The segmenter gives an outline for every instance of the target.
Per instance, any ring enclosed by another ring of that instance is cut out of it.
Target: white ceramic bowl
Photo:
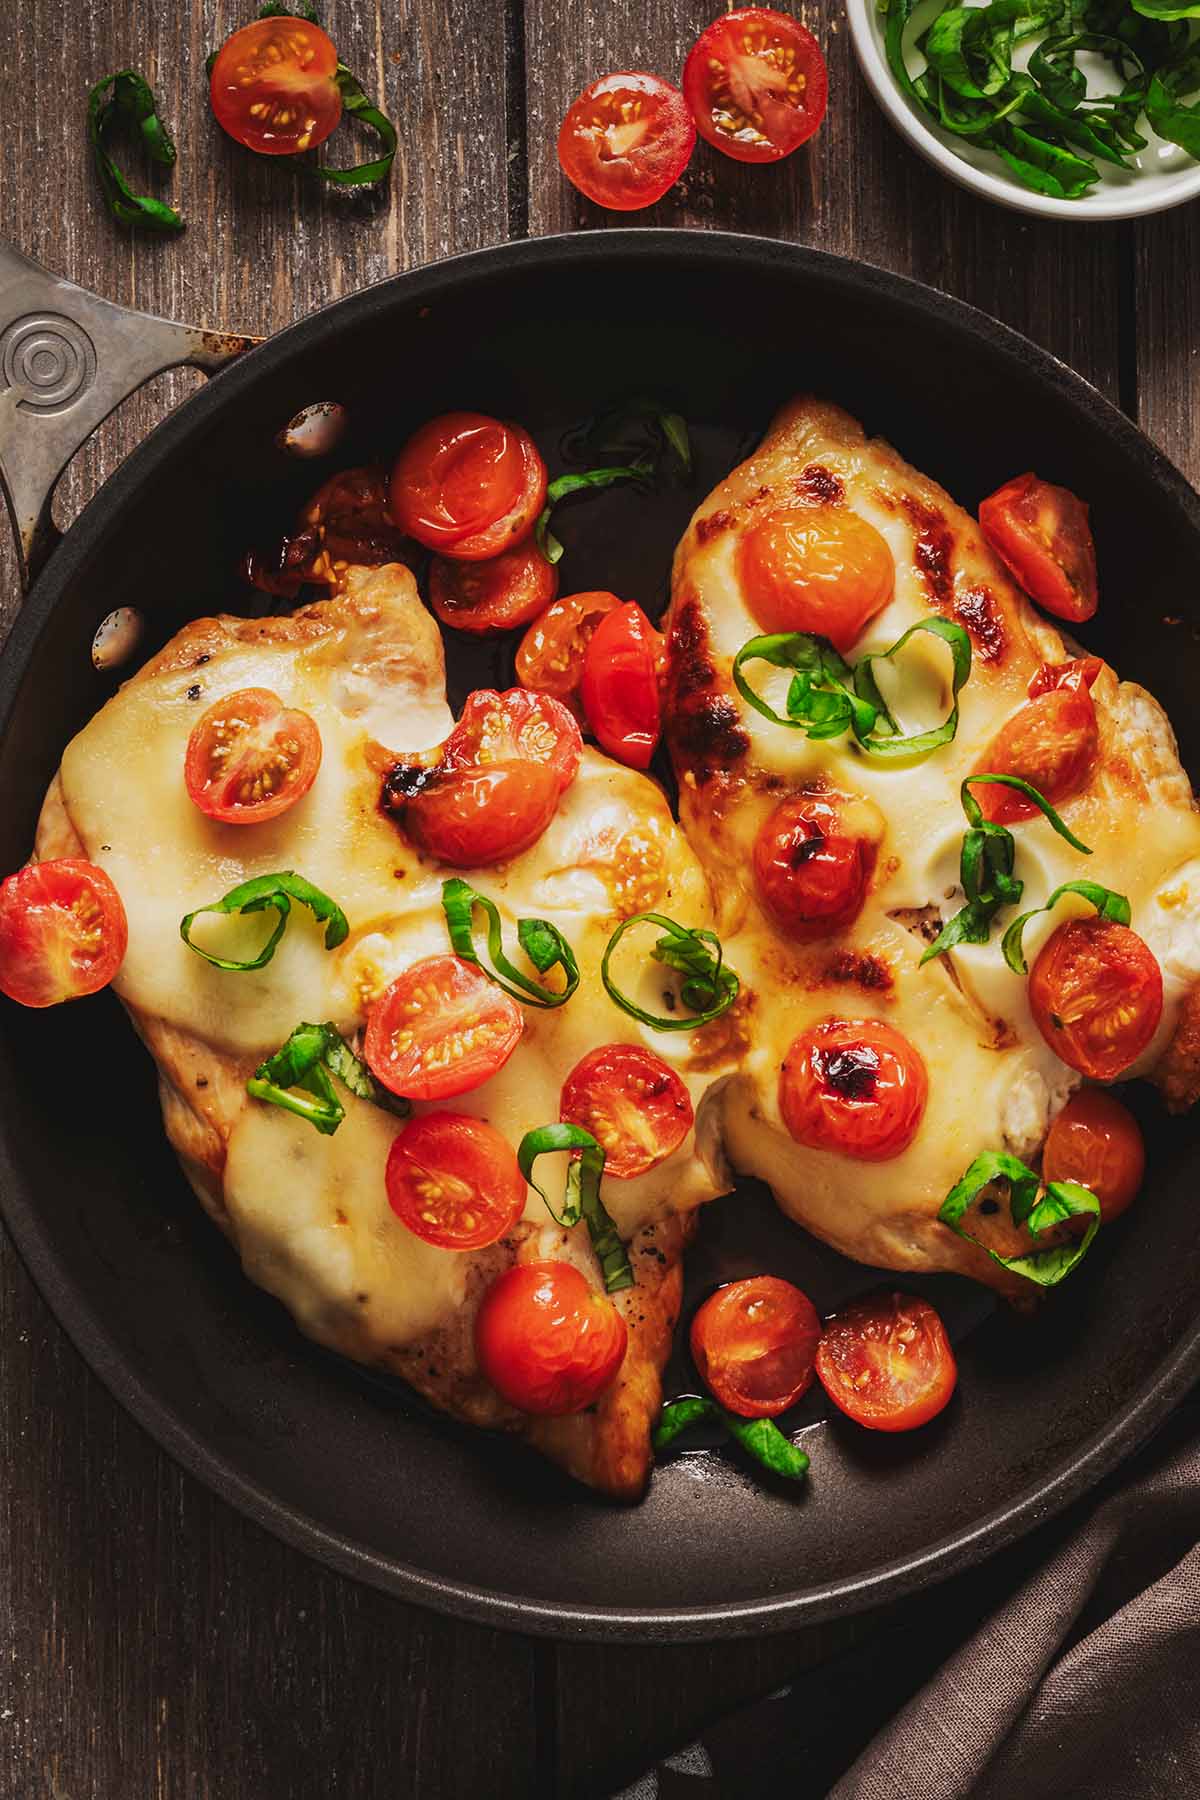
[[[1101,163],[1101,182],[1084,197],[1073,201],[1041,195],[1022,186],[995,155],[944,131],[903,93],[887,65],[882,17],[875,0],[845,0],[852,41],[862,72],[875,98],[893,125],[927,161],[960,185],[1010,208],[1036,215],[1081,221],[1126,219],[1164,210],[1200,196],[1200,163],[1178,147],[1164,143],[1142,126],[1151,143],[1133,159],[1135,167],[1128,173]]]

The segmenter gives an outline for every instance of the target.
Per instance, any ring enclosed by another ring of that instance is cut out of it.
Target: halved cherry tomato
[[[430,420],[408,439],[395,464],[391,479],[391,511],[400,528],[429,548],[457,559],[486,561],[527,537],[545,503],[547,479],[545,466],[531,439],[521,428],[481,414],[456,411]]]
[[[1098,597],[1096,558],[1087,505],[1068,490],[1027,473],[1008,482],[979,504],[979,522],[983,535],[1031,598],[1053,615],[1076,623],[1089,619],[1097,611]]]
[[[502,861],[531,846],[551,822],[561,796],[576,776],[583,743],[575,718],[555,699],[518,688],[505,691],[479,690],[469,696],[458,724],[447,740],[437,765],[397,765],[384,780],[384,809],[399,814],[410,837],[428,853],[456,868],[482,866]]]
[[[800,1034],[789,1047],[780,1075],[779,1103],[787,1129],[796,1141],[807,1146],[869,1161],[889,1160],[903,1152],[914,1138],[924,1112],[929,1084],[924,1062],[913,1046],[895,1028],[878,1020],[829,1019]]]
[[[609,74],[587,86],[568,109],[558,136],[558,157],[564,173],[582,194],[604,208],[627,211],[641,209],[656,203],[682,174],[694,149],[696,130],[682,94],[667,81],[645,71]]]
[[[585,653],[581,693],[587,720],[602,749],[632,767],[647,769],[658,743],[662,723],[657,675],[664,642],[638,604],[629,602],[604,617],[593,632]]]
[[[768,8],[751,7],[729,12],[706,29],[689,54],[683,74],[684,95],[700,135],[733,159],[746,162],[770,162],[788,156],[816,132],[826,112],[828,85],[826,63],[816,39],[798,20]]]
[[[865,1428],[888,1432],[906,1431],[925,1424],[943,1410],[955,1390],[958,1366],[940,1317],[926,1301],[915,1296],[892,1293],[857,1300],[827,1320],[816,1355],[816,1372],[828,1396],[838,1408]]]
[[[116,888],[104,871],[84,858],[64,858],[29,864],[0,883],[0,992],[27,1007],[42,1008],[98,991],[112,981],[125,955],[128,938],[127,915]]]
[[[430,567],[430,599],[434,612],[444,625],[468,632],[484,634],[506,631],[528,624],[554,600],[558,584],[557,570],[532,543],[525,543],[483,562],[463,562],[435,556]]]
[[[741,538],[737,565],[747,606],[765,632],[803,631],[827,637],[839,652],[847,653],[869,620],[892,598],[895,573],[894,557],[879,531],[846,507],[798,505],[774,510]]]
[[[558,1260],[515,1265],[496,1279],[484,1295],[475,1324],[475,1351],[483,1376],[507,1402],[526,1413],[558,1417],[580,1411],[598,1398],[614,1379],[624,1358],[628,1334],[623,1316],[604,1294],[592,1288],[577,1267]]]
[[[1098,918],[1078,918],[1061,924],[1041,949],[1029,977],[1028,994],[1033,1017],[1047,1043],[1066,1064],[1093,1081],[1113,1080],[1136,1061],[1155,1035],[1164,1005],[1161,966],[1142,938],[1128,927]]]
[[[280,16],[257,20],[234,32],[217,53],[210,79],[210,101],[219,125],[240,144],[262,155],[285,155],[305,151],[325,142],[338,124],[342,110],[342,95],[335,79],[338,58],[334,43],[318,25],[297,16]]]
[[[264,823],[283,814],[311,789],[321,764],[322,746],[317,725],[305,711],[288,707],[270,690],[249,687],[220,699],[203,714],[189,736],[183,773],[190,798],[210,819],[239,825]]]
[[[1127,1209],[1141,1187],[1145,1169],[1145,1152],[1142,1134],[1135,1118],[1119,1100],[1099,1088],[1082,1088],[1069,1099],[1052,1124],[1043,1149],[1042,1171],[1045,1182],[1069,1180],[1086,1186],[1099,1198],[1102,1222],[1108,1224]]]
[[[561,1091],[561,1119],[589,1130],[606,1152],[605,1174],[622,1180],[640,1176],[676,1151],[693,1125],[695,1115],[685,1083],[659,1056],[639,1046],[619,1043],[600,1047],[585,1056],[568,1075]]]
[[[745,1418],[772,1417],[790,1407],[808,1390],[814,1378],[814,1359],[821,1332],[820,1318],[806,1294],[782,1278],[766,1275],[740,1280],[718,1289],[698,1310],[691,1325],[690,1346],[698,1370],[722,1407]]]
[[[1030,700],[1008,719],[975,769],[977,773],[989,772],[1016,775],[1030,783],[1055,805],[1081,792],[1089,783],[1099,750],[1099,728],[1090,690],[1102,666],[1097,658],[1085,658],[1058,665],[1043,665],[1029,685]],[[1002,825],[1037,816],[1039,810],[1019,791],[996,784],[976,787],[971,790],[985,818]]]
[[[370,1006],[364,1037],[364,1056],[374,1076],[392,1092],[414,1100],[441,1101],[467,1093],[492,1077],[508,1061],[523,1032],[521,1007],[472,964],[448,954],[429,957],[405,969]]]
[[[587,647],[602,618],[623,604],[617,596],[607,591],[590,591],[559,598],[528,629],[516,653],[516,675],[521,686],[553,696],[582,718],[580,690]]]
[[[499,1131],[483,1120],[450,1112],[434,1112],[409,1121],[392,1143],[386,1168],[386,1187],[390,1208],[408,1229],[427,1243],[448,1249],[464,1251],[482,1248],[499,1240],[516,1224],[524,1210],[528,1190],[512,1147]]]
[[[794,940],[809,941],[828,936],[850,924],[862,908],[874,858],[874,845],[844,830],[839,807],[817,796],[806,796],[784,802],[770,814],[756,836],[752,862],[760,898],[776,924]]]

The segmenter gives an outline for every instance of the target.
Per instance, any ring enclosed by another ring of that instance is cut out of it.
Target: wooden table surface
[[[710,1714],[820,1661],[881,1623],[858,1620],[712,1650],[555,1647],[451,1622],[393,1602],[325,1571],[253,1527],[166,1459],[81,1364],[5,1243],[0,1262],[0,1800],[309,1800],[601,1794]],[[35,258],[120,302],[185,320],[267,334],[330,299],[418,263],[525,234],[603,228],[609,221],[561,180],[553,151],[559,118],[582,84],[613,67],[648,67],[675,79],[687,48],[715,10],[706,0],[327,0],[322,12],[345,60],[399,123],[402,145],[384,203],[317,198],[287,171],[240,153],[216,130],[205,103],[204,54],[251,11],[228,0],[165,8],[145,0],[9,0],[6,148],[0,166],[0,229]],[[1200,206],[1135,224],[1096,226],[1032,221],[976,200],[936,176],[884,124],[855,69],[839,0],[792,6],[822,41],[830,61],[831,113],[815,142],[779,168],[741,169],[701,144],[683,183],[644,219],[649,223],[757,231],[853,255],[918,277],[1006,320],[1071,364],[1129,412],[1194,481],[1200,481]],[[148,73],[181,150],[172,192],[190,223],[182,238],[158,242],[119,233],[99,204],[84,142],[84,107],[89,83],[128,64]],[[64,524],[156,419],[200,378],[180,373],[160,378],[104,426],[60,488]],[[17,608],[15,562],[0,544],[0,626]]]

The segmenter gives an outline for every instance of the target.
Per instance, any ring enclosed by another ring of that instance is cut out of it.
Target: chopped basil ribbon
[[[1010,787],[1025,795],[1039,809],[1057,833],[1082,854],[1091,855],[1091,849],[1074,836],[1040,791],[1019,777],[1000,774],[984,774],[965,778],[960,787],[960,800],[970,826],[963,839],[960,861],[960,881],[967,903],[949,920],[921,958],[921,966],[961,942],[983,944],[989,940],[992,921],[1000,907],[1019,903],[1025,884],[1014,876],[1015,839],[1005,826],[986,819],[970,790],[972,784],[996,784]]]
[[[520,946],[539,974],[546,975],[556,964],[562,968],[566,984],[560,991],[548,988],[519,971],[503,952],[501,919],[494,903],[459,877],[443,882],[442,904],[454,953],[481,968],[485,975],[518,1002],[549,1009],[563,1005],[577,989],[580,979],[576,958],[563,934],[546,920],[518,919],[517,933]],[[473,937],[473,910],[477,906],[483,909],[487,920],[487,950],[495,969],[486,969],[475,949]]]
[[[826,638],[805,632],[759,635],[743,645],[734,659],[731,675],[738,692],[749,705],[776,724],[803,731],[812,739],[831,739],[850,730],[865,753],[879,759],[907,759],[926,755],[955,738],[958,721],[958,694],[971,673],[972,654],[969,636],[961,624],[933,617],[911,626],[888,650],[864,656],[855,667],[848,664]],[[878,687],[872,665],[895,657],[917,632],[928,632],[948,644],[952,658],[952,709],[941,726],[907,736],[901,735]],[[778,714],[750,685],[742,671],[744,663],[758,659],[794,672],[786,700],[787,717]]]
[[[724,1014],[736,999],[740,985],[738,975],[723,963],[723,948],[717,933],[704,928],[687,928],[656,912],[643,912],[624,920],[612,934],[601,962],[601,976],[604,987],[615,1004],[638,1021],[657,1030],[674,1031],[691,1030],[708,1023]],[[652,1015],[635,1004],[616,987],[609,972],[612,955],[626,931],[642,923],[651,923],[664,931],[650,953],[652,958],[684,976],[679,995],[695,1016],[685,1018]]]
[[[1055,1286],[1077,1266],[1091,1245],[1101,1222],[1099,1198],[1089,1189],[1071,1181],[1049,1182],[1039,1198],[1040,1177],[1018,1158],[1003,1152],[986,1152],[977,1157],[944,1199],[937,1218],[966,1240],[980,1245],[995,1262],[1043,1287]],[[1014,1226],[1025,1225],[1034,1236],[1073,1217],[1087,1217],[1089,1222],[1081,1240],[1006,1258],[999,1255],[962,1228],[960,1221],[980,1191],[997,1180],[1008,1183],[1010,1211]]]
[[[1095,907],[1101,919],[1128,926],[1131,915],[1130,905],[1127,898],[1099,884],[1083,880],[1066,882],[1054,891],[1044,905],[1030,910],[1016,918],[1005,932],[1002,942],[1002,951],[1009,966],[1016,974],[1025,974],[1027,966],[1022,947],[1023,931],[1029,920],[1040,913],[1050,911],[1062,896],[1069,893],[1077,894]]]
[[[598,468],[582,473],[562,475],[550,483],[547,489],[547,501],[534,527],[534,539],[539,552],[548,563],[557,565],[564,553],[564,546],[549,529],[550,518],[555,506],[570,494],[587,489],[600,489],[623,481],[645,481],[653,472],[653,462],[648,458],[642,458],[630,464]]]
[[[717,1421],[761,1465],[772,1473],[793,1480],[804,1478],[809,1468],[809,1458],[781,1430],[772,1418],[743,1419],[730,1414],[709,1398],[686,1397],[664,1405],[652,1440],[656,1452],[665,1449],[687,1428],[701,1421]]]
[[[165,169],[175,166],[176,147],[158,114],[154,93],[145,79],[134,69],[125,69],[94,84],[88,95],[88,133],[98,177],[110,213],[122,225],[165,233],[182,231],[185,221],[173,207],[151,196],[137,196],[114,163],[107,147],[109,136],[119,125],[138,138],[148,158]]]
[[[333,1135],[344,1117],[344,1109],[329,1078],[331,1071],[350,1092],[401,1118],[409,1115],[410,1103],[377,1083],[365,1064],[357,1057],[332,1023],[320,1024],[300,1023],[279,1050],[259,1067],[247,1085],[247,1094],[256,1099],[274,1104],[307,1120],[323,1135]]]
[[[219,969],[239,972],[260,969],[269,963],[286,928],[293,899],[308,907],[319,922],[326,922],[325,948],[332,951],[347,938],[349,927],[345,914],[330,897],[294,872],[285,871],[253,878],[237,886],[216,903],[196,909],[182,919],[179,932],[189,948]],[[277,924],[261,951],[253,959],[242,961],[221,958],[193,943],[189,934],[195,918],[203,914],[255,913],[272,908],[278,915]]]
[[[382,183],[389,176],[397,149],[398,137],[395,127],[382,111],[370,102],[356,77],[339,59],[333,76],[342,98],[343,113],[375,131],[382,143],[382,153],[375,158],[350,168],[335,168],[318,164],[305,164],[305,172],[314,178],[335,186],[356,187]],[[267,0],[260,8],[257,17],[263,19],[274,17],[298,17],[314,24],[320,24],[318,12],[311,0],[293,0],[290,5],[278,0]],[[218,53],[213,50],[206,59],[206,72],[210,75]]]
[[[582,1128],[565,1122],[536,1128],[523,1136],[517,1152],[518,1163],[525,1180],[538,1192],[555,1222],[568,1229],[583,1218],[603,1274],[606,1292],[612,1293],[635,1285],[626,1250],[615,1224],[603,1204],[599,1190],[606,1154],[593,1135]],[[532,1169],[539,1155],[562,1151],[573,1152],[568,1167],[563,1213],[556,1213],[543,1189],[533,1180]]]

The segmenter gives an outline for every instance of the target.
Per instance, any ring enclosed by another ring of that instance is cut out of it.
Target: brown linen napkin
[[[801,1800],[1140,1800],[1200,1800],[1200,1403],[1193,1397],[1138,1457],[1085,1501],[981,1568],[889,1610],[879,1635],[800,1682],[724,1719],[625,1790],[618,1800],[739,1800],[773,1793]]]

